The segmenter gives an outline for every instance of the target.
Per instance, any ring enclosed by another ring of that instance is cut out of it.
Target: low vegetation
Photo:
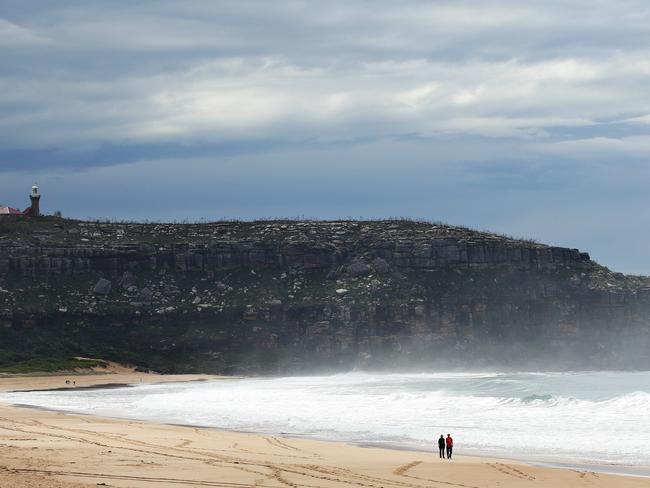
[[[97,367],[106,367],[107,363],[101,360],[74,358],[37,358],[14,363],[0,364],[0,373],[9,374],[47,373],[66,371],[72,371],[82,369],[89,369]]]

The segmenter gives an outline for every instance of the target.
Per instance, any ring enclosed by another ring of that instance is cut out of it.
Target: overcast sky
[[[31,183],[39,182],[45,212],[62,211],[65,216],[161,220],[281,217],[417,217],[487,229],[588,251],[596,260],[618,271],[650,274],[650,3],[645,0],[436,1],[400,0],[288,1],[60,1],[0,0],[0,203],[24,208]]]

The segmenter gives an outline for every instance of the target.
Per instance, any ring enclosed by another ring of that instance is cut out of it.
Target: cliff
[[[592,261],[587,253],[445,225],[407,221],[269,221],[192,224],[153,224],[82,222],[49,217],[31,218],[0,217],[0,363],[38,357],[90,356],[131,362],[145,368],[182,372],[272,373],[359,368],[501,367],[510,368],[647,368],[650,364],[650,279],[613,273]]]

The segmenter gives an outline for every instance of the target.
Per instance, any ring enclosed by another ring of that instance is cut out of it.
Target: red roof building
[[[31,206],[22,211],[15,208],[3,205],[0,205],[0,216],[7,215],[25,215],[35,217],[40,217],[40,195],[38,186],[35,183],[29,196],[30,196]]]
[[[0,205],[0,215],[23,215],[23,212],[17,209],[8,206],[4,206]]]

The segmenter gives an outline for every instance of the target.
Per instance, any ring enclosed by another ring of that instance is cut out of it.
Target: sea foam
[[[1,400],[69,411],[277,434],[281,433],[364,443],[393,444],[433,450],[438,435],[452,433],[458,452],[491,454],[563,462],[609,463],[650,466],[650,372],[587,372],[583,373],[521,373],[347,374],[328,376],[235,379],[196,383],[148,385],[110,390],[37,392],[4,394]]]

